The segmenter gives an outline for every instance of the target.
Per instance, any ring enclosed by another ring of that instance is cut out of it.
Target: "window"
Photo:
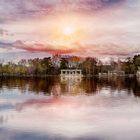
[[[77,71],[77,74],[80,74],[80,71]]]

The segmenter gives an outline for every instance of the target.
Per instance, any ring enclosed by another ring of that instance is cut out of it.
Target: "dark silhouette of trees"
[[[136,67],[134,63],[133,64],[133,59],[131,58],[129,56],[123,64],[123,69],[125,72],[125,74],[135,74],[136,72]]]
[[[140,67],[140,55],[135,55],[133,59],[133,62],[137,70],[138,70],[138,67]]]
[[[68,59],[66,58],[61,58],[60,63],[60,69],[65,69],[69,68],[68,61]]]
[[[82,68],[84,74],[87,75],[94,75],[96,72],[96,66],[97,62],[96,58],[88,57],[83,61],[82,65],[81,69]]]
[[[20,60],[18,63],[9,62],[5,64],[3,61],[0,61],[0,76],[41,76],[56,75],[60,74],[60,70],[63,69],[81,69],[84,75],[92,76],[93,75],[97,75],[100,73],[107,73],[110,71],[122,71],[122,69],[125,73],[126,74],[136,74],[140,66],[140,55],[136,55],[132,58],[128,58],[124,61],[123,62],[119,60],[118,62],[111,59],[110,64],[104,64],[99,60],[97,58],[91,57],[83,58],[76,56],[65,56],[55,55],[57,56],[50,57],[46,57],[42,59],[38,58],[32,59],[27,60],[25,59]]]

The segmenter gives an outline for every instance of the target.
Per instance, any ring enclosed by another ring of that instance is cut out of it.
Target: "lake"
[[[44,79],[38,78],[0,78],[0,140],[140,140],[140,79],[136,78],[120,77],[107,77],[101,78],[97,77],[91,78],[87,77],[79,78],[70,77],[72,78],[49,77]]]

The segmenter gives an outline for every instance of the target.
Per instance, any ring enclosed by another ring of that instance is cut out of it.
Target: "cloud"
[[[0,36],[8,35],[9,34],[7,30],[3,29],[0,29]]]
[[[127,44],[123,44],[122,46],[115,44],[110,43],[108,44],[85,44],[78,47],[81,48],[80,54],[81,53],[88,56],[95,56],[93,55],[102,56],[127,56],[125,57],[132,55],[137,54],[135,53],[140,53],[140,51],[139,46],[133,46],[133,47]]]
[[[121,46],[114,44],[105,44],[101,46],[100,45],[97,47],[100,55],[104,55],[117,56],[127,56],[125,57],[133,55],[137,53],[140,53],[140,51],[139,46],[133,46],[133,47],[127,44],[122,44],[122,46]]]
[[[0,48],[7,48],[5,49],[10,48],[11,48],[13,44],[8,42],[1,42],[0,40]]]
[[[52,54],[64,54],[77,53],[82,54],[88,56],[102,55],[107,56],[107,55],[114,56],[129,56],[133,54],[140,53],[140,51],[139,46],[133,46],[133,47],[127,44],[122,44],[124,45],[120,46],[116,44],[88,44],[74,43],[69,46],[62,46],[51,44],[31,43],[33,44],[29,43],[23,42],[19,40],[13,43],[13,47],[15,47],[17,49],[25,50],[25,51],[33,53],[36,52],[46,52]]]
[[[0,37],[10,36],[14,36],[14,34],[9,32],[8,30],[0,28]]]
[[[19,40],[15,42],[14,41],[13,46],[14,48],[24,50],[28,52],[34,53],[35,52],[46,52],[52,54],[57,54],[55,53],[60,54],[65,54],[75,52],[79,51],[78,50],[73,48],[69,49],[65,49],[66,47],[67,46],[62,46],[50,44],[33,43],[32,44],[30,43],[25,43]]]
[[[114,5],[112,4],[120,4],[118,3],[125,1],[123,0],[74,0],[76,1],[70,0],[65,1],[63,0],[29,0],[31,1],[27,0],[0,0],[0,15],[1,13],[0,19],[0,23],[4,23],[10,21],[15,21],[23,18],[38,17],[43,15],[45,16],[51,14],[57,13],[57,12],[76,11],[84,11],[101,10],[107,7],[110,7]]]
[[[53,54],[58,53],[62,54],[67,53],[67,54],[71,53],[74,54],[91,56],[96,54],[102,56],[108,55],[115,56],[113,55],[124,56],[128,56],[132,55],[136,53],[140,53],[140,40],[139,42],[140,34],[140,21],[139,17],[140,9],[140,0],[75,0],[66,0],[62,2],[61,0],[0,0],[0,23],[1,27],[0,32],[0,52],[8,51],[15,51],[15,53],[19,53],[19,51],[23,51],[31,54],[40,53],[48,53]],[[69,17],[64,20],[71,19],[68,22],[72,20],[79,21],[76,27],[78,26],[81,34],[83,33],[82,39],[76,43],[71,44],[67,45],[59,45],[59,38],[52,34],[56,33],[54,27],[58,25],[61,18],[65,18],[65,16]],[[6,37],[4,36],[9,34],[14,33],[14,36]],[[74,18],[70,18],[71,15]],[[56,42],[55,44],[51,42]]]

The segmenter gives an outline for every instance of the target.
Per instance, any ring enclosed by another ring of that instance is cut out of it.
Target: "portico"
[[[61,72],[61,76],[82,76],[82,70],[78,69],[62,69]]]

